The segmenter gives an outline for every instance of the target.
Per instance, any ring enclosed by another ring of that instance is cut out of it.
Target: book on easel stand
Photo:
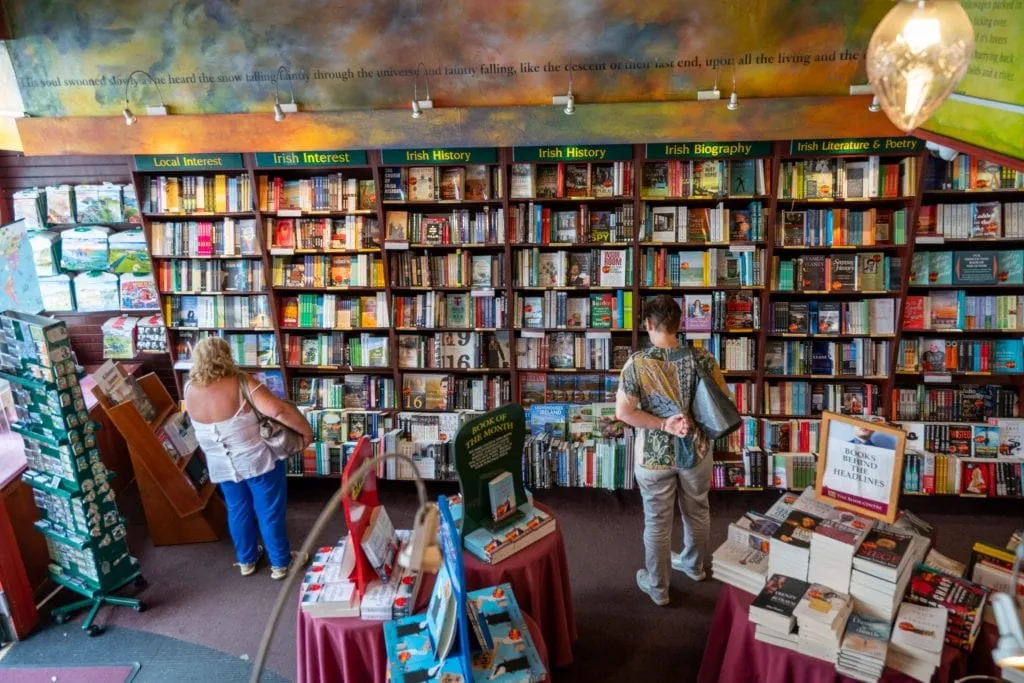
[[[517,404],[508,404],[467,422],[460,427],[455,439],[455,463],[463,499],[461,520],[463,542],[467,550],[484,562],[495,565],[553,532],[557,525],[553,517],[534,506],[523,482],[522,461],[526,427],[524,410]]]
[[[465,681],[539,681],[545,679],[546,673],[509,583],[470,592],[466,590],[462,551],[458,530],[446,498],[442,495],[439,499],[439,533],[442,561],[426,613],[384,623],[385,642],[388,654],[389,679],[394,683]]]

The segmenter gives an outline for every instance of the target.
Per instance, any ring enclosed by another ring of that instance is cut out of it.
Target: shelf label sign
[[[341,150],[327,150],[323,151],[298,151],[255,153],[256,166],[262,168],[289,167],[342,166],[367,165],[367,152],[362,150],[345,151]]]
[[[772,141],[738,141],[736,142],[686,142],[651,144],[646,145],[646,158],[651,159],[695,159],[735,157],[743,158],[772,157]]]
[[[797,154],[839,155],[856,154],[870,155],[884,153],[916,153],[924,149],[924,141],[916,137],[907,136],[903,137],[865,138],[791,140],[790,154]]]
[[[419,148],[417,149],[391,150],[382,150],[382,160],[385,165],[394,164],[480,164],[497,163],[497,148]]]
[[[139,171],[158,171],[201,170],[239,169],[244,168],[241,154],[179,154],[175,155],[138,155],[134,157],[136,166]]]
[[[513,161],[518,162],[586,162],[627,161],[633,159],[633,149],[631,145],[625,144],[617,145],[573,145],[557,146],[517,147],[513,148]]]

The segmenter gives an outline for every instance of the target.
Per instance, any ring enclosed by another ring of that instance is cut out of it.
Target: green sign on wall
[[[514,147],[513,152],[513,161],[518,162],[579,162],[624,161],[633,159],[633,149],[631,145],[625,144],[616,145],[578,145],[527,147]]]
[[[339,150],[329,150],[325,151],[302,151],[255,153],[256,166],[262,168],[289,167],[342,166],[367,165],[367,153],[362,150],[347,151]]]
[[[869,155],[885,153],[896,153],[900,152],[913,153],[921,151],[924,147],[924,141],[918,138],[908,136],[906,137],[828,139],[795,140],[791,142],[790,154],[844,155],[849,154],[864,154]]]
[[[478,164],[497,163],[497,152],[495,148],[421,148],[417,149],[397,150],[382,150],[383,164],[464,164],[469,163]]]
[[[772,143],[768,141],[755,141],[753,142],[684,142],[646,145],[646,158],[651,159],[691,159],[737,157],[772,157]]]
[[[240,169],[244,167],[241,154],[181,154],[177,155],[135,155],[136,168],[140,171],[186,171],[190,170],[201,171],[232,169]]]

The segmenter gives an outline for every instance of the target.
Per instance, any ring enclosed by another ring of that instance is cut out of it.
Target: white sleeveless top
[[[237,482],[269,473],[276,465],[275,458],[260,436],[258,419],[253,411],[243,411],[247,404],[242,393],[241,383],[246,378],[239,376],[239,408],[232,417],[215,423],[202,423],[192,419],[197,439],[206,457],[210,478],[214,484],[228,481]],[[185,388],[185,394],[191,386],[189,382]]]

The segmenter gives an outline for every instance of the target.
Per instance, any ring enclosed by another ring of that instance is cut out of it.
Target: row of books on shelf
[[[505,242],[506,228],[503,208],[492,209],[488,206],[471,211],[467,209],[453,210],[448,213],[420,213],[404,211],[388,211],[386,215],[387,230],[386,237],[390,249],[396,248],[398,243],[408,242],[417,245],[462,245],[466,244],[503,246]]]
[[[1024,371],[1024,342],[1020,339],[978,340],[952,339],[938,339],[922,337],[915,339],[902,339],[900,343],[897,372],[950,373],[1019,373]]]
[[[965,191],[977,190],[1024,189],[1024,172],[967,154],[958,154],[954,159],[947,161],[930,157],[925,180],[926,189]]]
[[[232,175],[216,174],[215,175],[151,176],[142,181],[144,196],[142,207],[143,212],[161,214],[244,212],[253,212],[254,201],[250,179],[247,174]]]
[[[178,257],[245,256],[260,257],[260,248],[255,219],[236,219],[228,217],[217,221],[202,221],[176,222],[154,221],[150,223],[151,250],[154,257]]]
[[[904,422],[899,425],[907,434],[907,448],[923,453],[942,453],[964,457],[987,458],[1024,458],[1024,419],[1015,417],[993,417],[982,423],[965,423],[961,424],[912,422]]]
[[[770,159],[759,158],[755,159],[674,161],[647,161],[643,164],[641,182],[641,198],[648,199],[729,196],[738,197],[769,194],[767,190],[771,164]]]
[[[157,264],[155,271],[156,283],[161,291],[166,293],[187,292],[219,293],[236,292],[244,293],[266,290],[266,281],[262,261],[254,259],[211,259],[209,260],[184,260],[162,261]]]
[[[139,229],[128,229],[115,232],[104,226],[85,226],[59,231],[44,230],[28,233],[36,274],[41,277],[52,276],[67,272],[96,271],[105,271],[117,274],[143,274],[151,272],[152,267],[143,231]]]
[[[640,235],[640,242],[671,243],[722,243],[760,241],[765,239],[765,220],[763,203],[752,200],[745,209],[727,208],[723,202],[714,207],[701,207],[646,204],[644,221]]]
[[[293,210],[306,211],[351,211],[376,209],[375,181],[344,176],[341,172],[323,174],[299,179],[262,175],[257,178],[260,202],[260,210],[273,212]]]
[[[990,460],[981,461],[949,454],[906,451],[903,467],[903,492],[924,495],[960,495],[994,497],[1021,497],[1024,493],[1022,486],[1022,469],[1024,461]]]
[[[510,363],[509,332],[500,330],[486,333],[468,331],[464,332],[435,332],[431,334],[399,334],[397,342],[398,346],[398,367],[405,369],[427,368],[468,370],[473,369],[507,369]]]
[[[92,312],[124,310],[130,311],[152,310],[158,308],[157,289],[151,274],[116,273],[89,271],[77,274],[73,277],[63,274],[39,278],[39,289],[45,310],[50,312],[65,311]]]
[[[507,297],[500,295],[477,296],[475,291],[472,296],[468,293],[450,293],[429,292],[413,296],[394,296],[394,320],[398,329],[423,328],[428,331],[434,327],[478,329],[485,328],[491,329],[505,327],[507,320]]]
[[[784,210],[780,212],[775,244],[781,247],[833,247],[895,245],[904,245],[907,241],[906,209],[874,209],[856,210],[841,208],[828,209]]]
[[[267,295],[183,295],[171,294],[164,298],[165,319],[177,327],[228,328],[251,328],[256,329],[273,328],[273,323]]]
[[[1024,203],[980,202],[982,203],[924,205],[920,207],[917,232],[918,243],[924,243],[928,237],[939,237],[960,240],[987,240],[1004,238],[1017,239],[1024,237]]]
[[[768,484],[766,465],[767,461],[764,452],[757,446],[743,449],[738,458],[733,457],[737,454],[729,454],[729,459],[715,459],[712,466],[711,489],[722,490],[733,489],[737,490],[766,488]],[[710,453],[707,457],[713,457]]]
[[[301,376],[292,378],[290,400],[300,407],[323,409],[327,408],[346,409],[384,409],[397,407],[398,403],[393,378],[384,376],[360,374],[347,374],[340,377],[311,377]]]
[[[593,338],[584,333],[562,332],[547,332],[535,337],[517,337],[516,342],[517,369],[561,369],[602,370],[621,369],[632,350],[628,339],[614,340],[610,337]]]
[[[348,255],[314,256],[310,255],[299,257],[274,256],[272,266],[272,283],[274,287],[290,288],[361,287],[384,287],[384,264],[381,256],[374,254],[346,254]]]
[[[379,249],[381,245],[380,227],[376,216],[358,215],[348,215],[342,218],[265,218],[266,241],[271,254],[287,254],[296,250],[339,251],[370,249]]]
[[[680,331],[692,339],[694,335],[699,335],[710,332],[753,332],[761,326],[760,301],[756,292],[739,290],[689,294],[674,298],[682,313]],[[645,302],[652,297],[646,296]]]
[[[780,171],[778,193],[778,199],[852,199],[909,197],[916,194],[919,160],[912,156],[896,160],[873,155],[863,159],[852,160],[844,158],[816,158],[801,160],[783,161]]]
[[[588,244],[601,243],[618,243],[631,241],[634,234],[635,218],[633,205],[627,204],[611,209],[596,210],[584,204],[573,210],[557,210],[532,202],[528,204],[519,203],[510,208],[508,231],[517,245],[540,245],[574,243]]]
[[[385,167],[382,172],[382,199],[386,202],[480,201],[497,200],[503,197],[502,167],[479,164],[470,164],[463,166],[431,166]]]
[[[21,189],[12,194],[13,213],[15,220],[24,219],[27,231],[43,230],[48,226],[74,224],[140,223],[141,219],[134,186],[130,184],[124,185],[105,182],[100,184],[58,185]]]
[[[1024,249],[1007,249],[998,251],[917,251],[913,255],[909,277],[909,284],[913,287],[920,287],[940,285],[966,286],[985,285],[1019,285],[1024,283]]]
[[[568,328],[606,330],[633,330],[633,292],[621,289],[613,292],[597,293],[586,296],[571,296],[566,291],[545,291],[542,296],[526,296],[516,292],[514,319],[524,330],[535,329]]]
[[[390,321],[386,291],[364,296],[341,296],[333,294],[315,294],[311,293],[280,297],[279,302],[281,312],[280,321],[281,328],[320,328],[337,329],[390,327]]]
[[[402,374],[402,408],[409,410],[471,410],[484,411],[493,409],[512,401],[511,382],[507,376],[482,375],[469,377],[440,373],[413,373],[407,372]]]
[[[604,198],[630,196],[633,192],[633,164],[630,160],[605,163],[557,163],[547,164],[513,163],[510,170],[510,199],[591,197]]]
[[[633,250],[619,249],[594,249],[587,251],[542,251],[536,248],[514,252],[514,285],[518,287],[573,287],[584,288],[592,286],[621,288],[631,286],[633,279]]]
[[[395,414],[374,410],[326,409],[312,409],[305,412],[305,417],[311,428],[314,442],[336,445],[347,443],[354,443],[364,435],[375,441],[395,426]]]
[[[896,300],[892,298],[873,298],[856,301],[782,301],[772,302],[769,312],[768,329],[771,334],[788,335],[866,335],[891,336],[895,334]]]
[[[819,450],[821,421],[817,419],[795,418],[786,419],[768,418],[762,418],[759,427],[763,435],[763,444],[766,449],[772,452],[798,452],[805,453]]]
[[[859,338],[843,342],[827,341],[767,341],[765,350],[764,365],[766,375],[807,375],[839,377],[887,378],[890,374],[890,361],[891,343],[887,340]]]
[[[765,390],[765,414],[773,415],[815,416],[827,411],[856,416],[871,416],[881,405],[879,384],[850,382],[841,383],[823,382],[791,381],[789,382],[766,382]]]
[[[536,404],[557,403],[591,403],[614,402],[618,387],[619,379],[618,374],[590,374],[586,373],[572,374],[521,372],[519,376],[519,403],[528,408]]]
[[[523,475],[525,485],[531,489],[567,487],[601,488],[610,490],[635,489],[634,469],[634,431],[626,427],[621,436],[592,438],[582,442],[567,441],[545,434],[528,438],[524,450]]]
[[[481,254],[456,248],[456,251],[444,254],[418,253],[404,251],[392,254],[391,267],[392,287],[418,287],[429,288],[434,287],[501,288],[505,287],[506,258],[504,253],[490,254]]]
[[[355,333],[331,332],[310,337],[290,334],[284,334],[284,353],[285,363],[290,366],[307,366],[311,367],[328,366],[386,368],[390,366],[389,340],[388,336],[378,336],[368,333]]]
[[[695,339],[690,342],[695,348],[704,348],[713,356],[723,372],[728,373],[751,373],[757,370],[757,340],[751,337],[725,337],[719,334],[713,334],[705,339]]]
[[[715,248],[698,251],[672,251],[666,248],[647,248],[641,252],[641,286],[682,288],[689,287],[763,287],[764,251],[753,247],[740,249],[735,248],[723,249]]]
[[[187,369],[191,367],[194,347],[203,339],[210,336],[219,336],[225,340],[229,346],[232,358],[236,364],[246,367],[270,367],[279,365],[276,335],[272,332],[252,333],[219,333],[208,330],[181,330],[176,333],[174,341],[174,356],[176,369]]]
[[[908,295],[903,304],[903,331],[973,331],[977,330],[994,331],[1015,331],[1024,329],[1024,316],[1017,313],[1024,310],[1024,295],[970,295],[964,290],[942,290],[923,295]]]
[[[991,385],[962,385],[956,389],[920,384],[912,388],[896,387],[893,391],[891,407],[895,421],[935,421],[986,422],[992,418],[1015,417],[1020,416],[1018,389]]]
[[[795,258],[772,257],[772,290],[779,292],[835,293],[840,292],[890,292],[898,290],[901,282],[902,257],[888,255],[878,252],[863,252],[855,254],[809,254]]]

